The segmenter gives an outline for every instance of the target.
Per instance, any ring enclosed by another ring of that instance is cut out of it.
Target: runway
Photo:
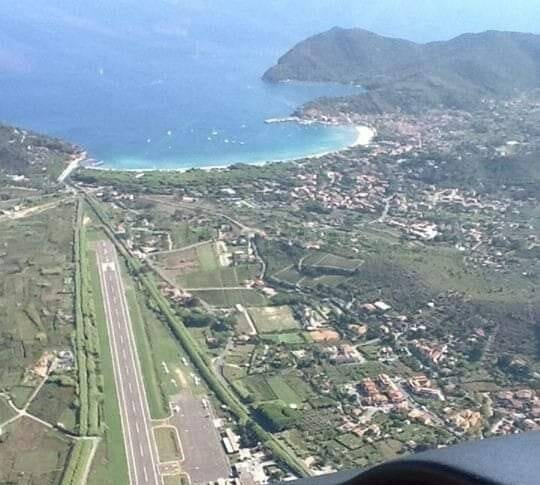
[[[131,485],[162,485],[162,480],[159,474],[157,449],[152,431],[149,411],[133,332],[121,275],[121,269],[115,247],[110,241],[98,241],[97,246],[97,259],[107,324],[108,333],[118,397],[130,481]]]

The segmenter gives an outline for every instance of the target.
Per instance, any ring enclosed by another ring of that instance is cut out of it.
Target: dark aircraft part
[[[360,485],[540,485],[540,432],[532,432],[462,444],[450,447],[427,451],[376,466],[366,471],[351,471],[303,479],[291,483],[295,485],[339,485],[343,484]]]

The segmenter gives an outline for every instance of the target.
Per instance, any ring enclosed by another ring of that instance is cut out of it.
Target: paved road
[[[97,256],[109,338],[117,390],[130,479],[132,485],[146,484],[158,485],[162,483],[159,473],[157,449],[150,423],[150,417],[133,332],[121,276],[121,270],[114,245],[109,241],[100,241],[97,246]]]

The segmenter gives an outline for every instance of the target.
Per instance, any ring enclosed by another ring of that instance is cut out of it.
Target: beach
[[[366,126],[362,126],[358,125],[356,128],[358,136],[355,142],[351,147],[358,146],[364,146],[369,145],[372,141],[376,134],[376,130],[370,127]]]
[[[344,150],[360,146],[368,146],[376,135],[376,130],[371,127],[362,125],[356,125],[355,128],[357,135],[355,141],[351,144],[342,148],[313,154],[307,154],[302,156],[280,159],[269,160],[269,159],[250,162],[246,165],[261,166],[272,163],[290,162],[307,159],[315,159],[338,153]],[[97,166],[88,166],[87,168],[99,170],[115,170],[140,173],[156,171],[171,172],[183,172],[194,169],[207,170],[220,170],[227,169],[229,166],[240,162],[230,162],[232,163],[207,166],[193,167],[165,168],[124,168],[126,169]]]

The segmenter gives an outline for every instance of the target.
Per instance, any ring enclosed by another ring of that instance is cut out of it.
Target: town
[[[539,308],[535,290],[539,276],[538,179],[531,160],[540,141],[534,125],[540,115],[540,103],[532,96],[500,104],[487,101],[484,112],[472,114],[448,111],[423,115],[360,116],[353,123],[370,126],[377,135],[370,144],[316,159],[264,166],[173,174],[154,185],[155,174],[116,175],[89,169],[76,174],[77,185],[101,205],[113,230],[135,257],[158,277],[160,290],[174,305],[193,335],[211,358],[216,374],[252,411],[258,422],[300,457],[313,474],[349,467],[364,467],[399,454],[471,439],[534,429],[540,424],[540,401],[535,390],[539,374],[534,327]],[[245,452],[235,450],[234,439],[227,435],[224,447],[233,462],[242,462]]]

